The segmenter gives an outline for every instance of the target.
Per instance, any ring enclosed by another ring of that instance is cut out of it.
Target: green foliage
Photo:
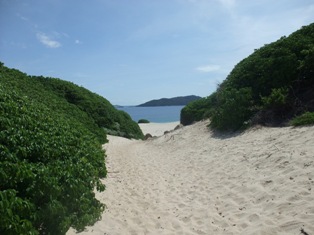
[[[287,102],[288,90],[287,88],[277,88],[279,89],[273,88],[270,95],[266,97],[261,97],[261,99],[264,109],[279,109],[284,106],[285,106]]]
[[[24,218],[28,215],[32,214],[34,210],[33,206],[28,200],[18,197],[16,190],[11,189],[7,190],[0,190],[0,207],[1,219],[0,230],[1,234],[15,235],[16,234],[25,234],[34,235],[39,233],[33,226],[31,221]]]
[[[0,62],[0,178],[0,211],[1,217],[0,234],[65,234],[70,225],[80,231],[87,225],[91,225],[100,218],[105,206],[95,199],[94,189],[101,191],[105,189],[99,179],[106,176],[106,169],[104,159],[105,155],[101,145],[106,142],[106,128],[128,138],[142,138],[143,135],[138,125],[124,112],[116,110],[107,100],[83,88],[59,79],[40,77],[31,77],[17,70],[7,68]]]
[[[136,123],[132,120],[130,116],[124,112],[116,109],[104,98],[82,87],[78,87],[78,86],[72,83],[63,81],[59,79],[48,79],[40,77],[38,79],[43,83],[45,87],[51,90],[61,98],[74,105],[81,111],[86,112],[91,119],[96,123],[98,127],[104,128],[112,134],[113,133],[129,138],[141,139],[143,136],[141,130]],[[117,123],[120,124],[118,131],[117,129]]]
[[[99,179],[106,176],[106,170],[104,160],[104,153],[96,136],[78,122],[69,121],[57,113],[52,112],[46,105],[22,96],[20,93],[9,90],[0,85],[0,109],[1,113],[0,120],[0,195],[1,199],[0,208],[1,215],[0,234],[64,234],[72,226],[81,231],[86,225],[92,224],[99,219],[105,206],[95,199],[94,188],[101,191],[105,189]]]
[[[140,139],[144,136],[143,135],[138,125],[131,118],[131,117],[123,112],[116,109],[104,98],[72,83],[54,78],[48,78],[40,76],[27,76],[26,74],[14,69],[10,69],[1,64],[0,69],[0,84],[4,85],[7,89],[21,91],[22,94],[44,104],[52,110],[70,120],[77,121],[81,123],[97,136],[102,143],[106,143],[106,135],[104,129],[114,130],[114,126],[116,122],[121,123],[121,132],[125,133],[124,137]]]
[[[210,107],[213,107],[216,102],[216,93],[214,93],[208,97],[197,100],[191,102],[182,109],[180,115],[180,120],[181,124],[185,125],[189,125],[196,121],[200,121],[201,120],[209,117],[210,109]]]
[[[150,123],[149,120],[145,119],[142,119],[138,120],[138,123]]]
[[[218,130],[236,130],[244,126],[251,116],[252,110],[250,110],[251,105],[252,101],[252,90],[249,88],[242,88],[238,90],[233,88],[231,89],[223,90],[217,94],[217,108],[213,109],[211,115],[211,121],[210,126]]]
[[[290,124],[294,126],[299,126],[310,125],[314,125],[314,112],[305,112],[305,113],[299,116],[298,116],[291,120]]]
[[[199,120],[206,112],[211,119],[213,128],[224,129],[234,129],[244,121],[252,120],[257,123],[264,124],[264,120],[269,120],[271,125],[281,125],[294,116],[305,111],[314,111],[314,23],[306,26],[287,37],[282,37],[277,41],[262,47],[243,60],[239,62],[219,87],[213,95],[217,101],[207,103],[203,100],[204,105],[194,108],[195,104],[189,104],[181,111],[181,123],[184,124]],[[242,89],[247,89],[251,89],[251,96],[249,102],[239,102],[237,109],[234,109],[236,105],[233,101],[239,99],[230,95],[238,96]],[[232,110],[244,112],[243,115],[231,112]],[[221,125],[228,125],[225,127]]]

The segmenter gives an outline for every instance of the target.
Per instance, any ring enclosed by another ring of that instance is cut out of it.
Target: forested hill
[[[201,99],[201,97],[193,95],[189,96],[185,96],[170,98],[163,98],[155,100],[152,100],[142,104],[138,105],[138,107],[143,107],[162,106],[183,106],[188,104],[189,102]]]
[[[299,116],[308,118],[314,116],[314,96],[314,22],[289,35],[291,36],[281,38],[275,42],[266,45],[254,51],[251,55],[239,62],[227,77],[220,85],[214,93],[207,97],[189,104],[181,112],[181,124],[189,124],[204,118],[211,118],[211,128],[222,130],[234,130],[255,124],[277,126],[284,125],[294,118]]]

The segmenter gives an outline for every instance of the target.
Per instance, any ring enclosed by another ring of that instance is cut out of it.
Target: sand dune
[[[141,129],[144,134],[144,135],[149,134],[150,134],[153,136],[159,136],[163,135],[165,131],[167,131],[174,130],[176,126],[180,124],[180,123],[178,120],[177,122],[161,123],[152,123],[144,124],[146,123],[139,124],[139,125]]]
[[[276,234],[285,235],[314,234],[314,127],[290,128],[256,128],[237,135],[215,135],[206,128],[207,122],[200,122],[156,138],[145,141],[128,140],[118,137],[109,137],[109,144],[105,145],[107,152],[108,179],[103,180],[107,187],[106,191],[96,196],[108,206],[102,219],[93,226],[86,229],[82,234],[108,235],[139,234],[253,234]],[[67,234],[76,234],[72,229]]]

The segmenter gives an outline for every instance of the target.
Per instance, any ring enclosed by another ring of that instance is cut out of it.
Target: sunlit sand
[[[105,145],[107,153],[108,178],[103,181],[107,188],[105,192],[97,194],[97,198],[106,204],[107,208],[103,215],[102,219],[93,226],[86,229],[82,234],[108,235],[137,234],[255,234],[289,234],[293,235],[302,234],[301,230],[310,234],[314,234],[314,127],[290,128],[255,128],[238,135],[225,135],[213,134],[207,127],[208,121],[195,124],[155,138],[144,141],[130,140],[118,137],[109,136],[109,144]],[[159,125],[155,124],[146,124],[144,133],[150,128],[150,132]],[[72,229],[67,234],[75,234]],[[160,131],[165,132],[161,124]]]

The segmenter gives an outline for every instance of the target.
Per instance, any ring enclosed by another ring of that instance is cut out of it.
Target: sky
[[[314,22],[314,0],[88,0],[0,0],[0,59],[7,67],[14,68],[31,75],[60,78],[84,87],[106,98],[114,105],[136,105],[154,99],[191,95],[197,95],[203,97],[210,95],[232,70],[236,64],[262,46],[268,44],[288,35],[304,26]]]

